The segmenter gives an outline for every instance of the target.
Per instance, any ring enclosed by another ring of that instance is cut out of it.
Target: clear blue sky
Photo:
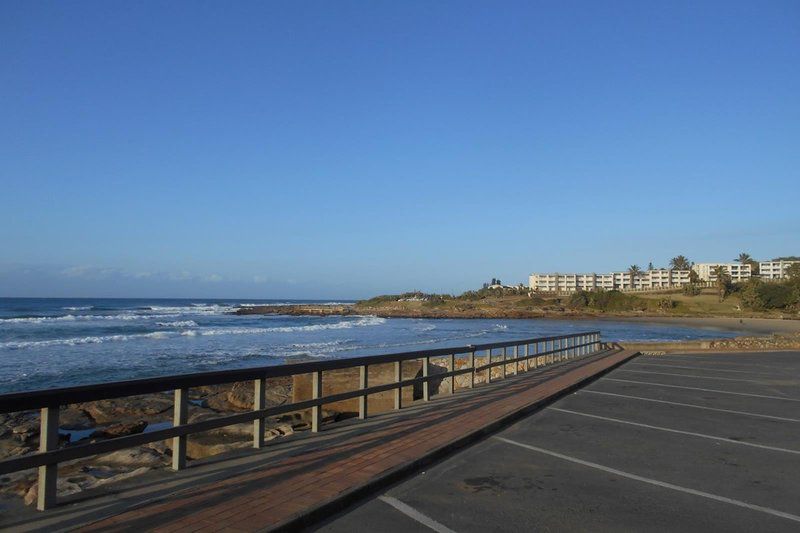
[[[761,259],[800,252],[800,2],[755,2],[371,2],[1,2],[0,21],[0,296],[358,297],[412,289],[456,293],[496,276],[509,283],[525,281],[530,271],[606,271],[654,262],[658,267],[680,252],[695,261],[730,260],[743,250]]]

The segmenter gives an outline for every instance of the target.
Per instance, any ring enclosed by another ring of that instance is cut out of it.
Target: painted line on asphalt
[[[685,403],[662,400],[650,398],[628,395],[613,393],[590,390],[579,390],[574,394],[583,394],[587,393],[618,397],[672,405],[695,408],[712,411],[736,414],[762,418],[780,421],[792,422],[796,422],[800,423],[800,419],[789,418],[735,410],[724,409]]]
[[[749,393],[744,393],[719,390],[694,387],[683,386],[666,384],[653,382],[648,382],[633,380],[629,380],[617,378],[601,378],[601,381],[613,381],[638,384],[682,389],[733,395],[779,400],[796,402],[800,402],[800,399],[794,398],[755,394]]]
[[[421,513],[412,507],[395,498],[384,495],[377,498],[414,520],[439,533],[455,533],[455,532],[442,524],[427,516]]]
[[[740,370],[706,367],[689,366],[664,364],[650,363],[632,362],[624,366],[628,367],[631,366],[644,366],[651,367],[674,368],[697,370],[704,370],[735,373],[754,374],[779,378],[786,377],[777,374],[760,372],[756,371]]]
[[[764,381],[723,377],[689,375],[685,374],[652,371],[640,370],[630,370],[625,368],[617,369],[617,372],[626,372],[673,376],[678,377],[684,377],[700,379],[708,379],[741,382],[754,383],[765,385]]]
[[[800,455],[800,450],[795,450],[741,441],[729,438],[711,435],[668,428],[608,417],[586,413],[561,408],[549,407],[548,410],[555,411],[607,421],[650,429],[667,432],[691,436],[746,446],[775,451]]]
[[[652,485],[721,502],[791,520],[800,523],[800,516],[726,497],[645,477],[566,455],[556,452],[518,442],[498,436],[493,436],[493,438],[503,442],[581,465],[596,469],[622,477],[638,481]]]

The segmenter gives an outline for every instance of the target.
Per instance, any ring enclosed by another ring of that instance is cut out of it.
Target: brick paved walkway
[[[191,488],[149,504],[100,521],[81,529],[85,531],[131,531],[152,530],[166,532],[215,531],[245,532],[281,528],[295,528],[340,509],[354,498],[382,488],[391,477],[410,473],[418,466],[496,429],[509,418],[531,410],[538,403],[632,357],[633,351],[615,351],[564,363],[497,382],[410,408],[406,414],[381,415],[375,419],[387,419],[366,432],[347,434],[320,442],[320,447],[297,455],[280,457],[264,468]]]

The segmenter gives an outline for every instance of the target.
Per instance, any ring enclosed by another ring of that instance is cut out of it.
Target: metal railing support
[[[528,359],[529,351],[529,346],[527,343],[524,345],[523,362],[523,371],[527,373],[529,370],[529,357]]]
[[[473,369],[470,373],[469,388],[474,388],[475,384],[475,351],[471,351],[468,356],[468,366]]]
[[[502,360],[503,364],[501,365],[502,371],[502,379],[506,379],[507,369],[507,347],[503,347],[502,350]]]
[[[423,401],[430,401],[430,385],[428,380],[422,382]],[[422,361],[423,368],[422,369],[422,373],[423,377],[429,377],[430,359],[427,355]]]
[[[449,359],[449,372],[455,372],[455,354],[450,354]],[[453,375],[449,377],[450,383],[450,394],[454,394],[455,390],[455,376]]]
[[[491,365],[492,361],[492,349],[490,348],[488,349],[487,350],[487,364]],[[492,383],[492,378],[491,367],[490,365],[487,369],[487,383]]]
[[[37,509],[43,511],[55,506],[57,499],[57,488],[58,464],[48,464],[38,467]],[[40,442],[39,451],[44,452],[58,449],[59,410],[58,406],[42,408],[40,412]]]
[[[254,380],[254,402],[253,409],[256,411],[264,409],[266,407],[265,403],[266,379],[262,378]],[[265,418],[259,418],[253,421],[253,448],[260,448],[264,446],[265,440],[264,442]]]
[[[318,399],[322,397],[322,371],[312,372],[312,399]],[[322,424],[322,405],[316,405],[312,407],[311,426],[311,432],[319,432]]]
[[[173,426],[176,427],[186,424],[188,420],[188,389],[175,389],[174,394]],[[181,436],[173,437],[172,456],[172,469],[176,471],[181,470],[186,468],[186,460],[187,438],[186,434]]]
[[[368,414],[368,394],[364,394],[359,397],[359,418],[363,420],[367,418]],[[361,365],[359,368],[359,388],[364,391],[368,386],[368,365]]]
[[[395,381],[398,385],[394,390],[394,407],[397,411],[402,408],[402,386],[398,384],[402,381],[402,361],[396,361],[394,364]]]

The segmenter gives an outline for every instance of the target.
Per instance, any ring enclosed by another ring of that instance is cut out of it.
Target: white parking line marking
[[[455,533],[455,532],[442,524],[423,514],[399,500],[390,496],[383,495],[378,497],[378,499],[386,503],[412,519],[439,533]]]
[[[680,389],[693,390],[733,395],[771,399],[798,402],[800,402],[800,399],[794,398],[744,393],[702,388],[683,386],[666,384],[653,382],[647,382],[614,378],[601,378],[602,381],[613,381],[630,383]]]
[[[498,436],[493,436],[492,438],[520,447],[555,457],[571,462],[630,479],[692,495],[698,496],[768,514],[797,522],[800,522],[800,516],[722,496],[672,484],[626,472],[552,451],[518,442]]]
[[[694,408],[713,411],[744,415],[780,421],[793,422],[800,422],[800,419],[781,417],[756,413],[733,410],[724,409],[685,403],[669,401],[643,397],[589,390],[580,390],[574,394],[582,394],[587,393],[618,397],[632,399],[636,399],[644,401],[667,404]]]
[[[710,435],[668,428],[613,418],[554,407],[549,407],[546,409],[550,410],[608,421],[650,429],[667,432],[692,436],[713,440],[728,442],[734,444],[753,447],[775,451],[800,455],[800,450],[795,450],[740,441],[724,437]]]
[[[689,375],[685,374],[640,370],[630,370],[625,368],[617,369],[617,372],[625,372],[640,373],[671,376],[701,379],[707,379],[754,383],[764,384],[764,381],[723,377]]]
[[[626,368],[630,366],[663,367],[661,368],[675,368],[697,370],[705,370],[723,372],[754,374],[779,378],[784,377],[776,374],[766,373],[754,371],[742,370],[738,370],[719,368],[676,365],[637,362],[635,363],[630,363],[625,365]]]

